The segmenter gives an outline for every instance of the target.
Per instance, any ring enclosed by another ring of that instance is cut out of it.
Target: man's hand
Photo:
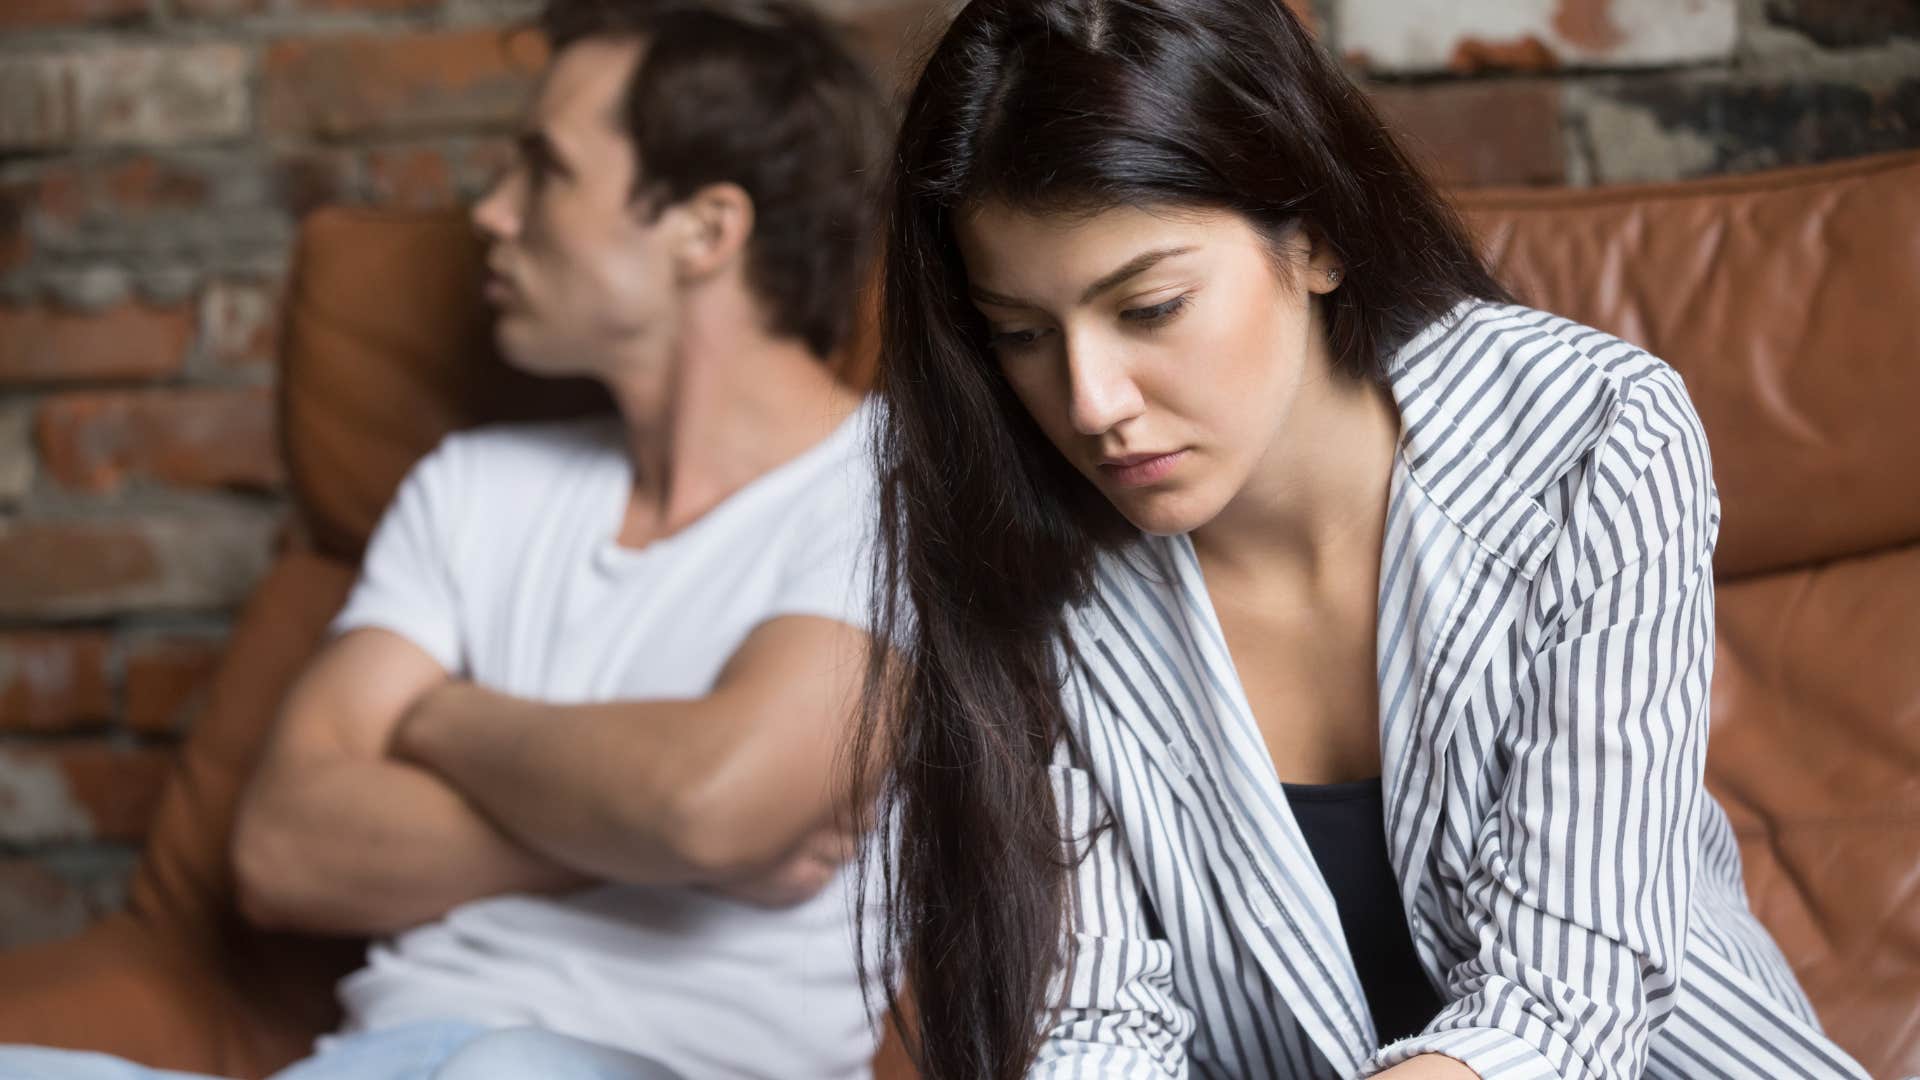
[[[1479,1080],[1479,1074],[1458,1060],[1439,1054],[1422,1054],[1376,1074],[1374,1080]]]

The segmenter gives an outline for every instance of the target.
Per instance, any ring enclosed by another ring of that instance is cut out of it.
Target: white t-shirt
[[[381,627],[414,641],[456,676],[511,695],[555,703],[693,698],[710,692],[724,664],[758,625],[783,615],[811,615],[867,625],[866,550],[872,530],[873,475],[864,450],[870,406],[864,406],[825,440],[757,479],[675,535],[636,549],[616,545],[631,491],[631,467],[617,418],[493,427],[452,435],[411,471],[372,539],[358,582],[332,630]],[[340,984],[349,1031],[450,1016],[500,1026],[527,1024],[643,1053],[690,1077],[865,1077],[878,1040],[857,986],[849,872],[819,896],[797,907],[772,911],[692,889],[606,885],[563,896],[509,895],[480,900],[371,948],[368,965]]]

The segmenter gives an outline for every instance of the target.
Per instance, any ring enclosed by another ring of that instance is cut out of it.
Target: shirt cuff
[[[1427,1032],[1393,1043],[1379,1051],[1362,1069],[1359,1075],[1364,1079],[1422,1054],[1437,1054],[1457,1060],[1471,1069],[1483,1080],[1566,1080],[1566,1076],[1538,1045],[1508,1031],[1485,1027],[1469,1027]],[[1567,1049],[1556,1034],[1542,1033],[1562,1049]],[[1578,1061],[1571,1053],[1562,1053],[1567,1060]]]

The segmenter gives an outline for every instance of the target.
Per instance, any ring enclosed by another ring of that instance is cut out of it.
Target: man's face
[[[668,234],[670,214],[652,220],[645,201],[633,198],[640,162],[620,120],[623,94],[644,47],[639,42],[586,40],[563,49],[551,62],[517,143],[517,160],[472,211],[472,221],[489,242],[486,298],[499,312],[496,333],[503,353],[513,365],[545,376],[601,374],[615,353],[632,354],[634,345],[673,339],[676,281]]]

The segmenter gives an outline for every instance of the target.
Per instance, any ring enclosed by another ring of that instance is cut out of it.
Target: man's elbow
[[[793,843],[776,815],[768,814],[749,793],[739,790],[737,785],[711,780],[686,786],[670,800],[663,825],[664,840],[675,858],[699,885],[739,881],[773,864]]]
[[[405,925],[363,908],[356,898],[342,894],[338,882],[328,882],[315,865],[310,846],[290,831],[257,816],[244,814],[237,824],[230,850],[236,907],[243,920],[262,930],[348,936],[387,932]]]
[[[269,930],[307,930],[299,911],[297,880],[300,872],[289,843],[270,826],[243,814],[235,829],[230,849],[236,905],[243,918],[256,927]]]

